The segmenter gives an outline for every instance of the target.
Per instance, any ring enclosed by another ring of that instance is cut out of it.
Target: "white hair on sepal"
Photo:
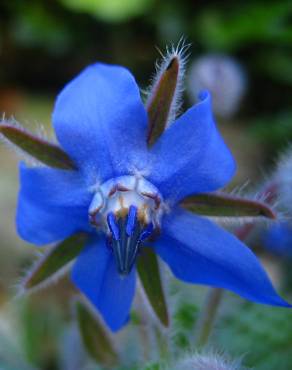
[[[263,216],[256,216],[252,217],[206,217],[218,225],[232,233],[237,233],[240,229],[246,227],[244,226],[252,225],[252,228],[258,227],[262,228],[267,229],[276,222],[280,221],[278,220],[270,219]],[[283,217],[281,217],[282,221]]]
[[[244,226],[248,224],[260,225],[262,227],[270,227],[273,223],[277,222],[281,222],[287,219],[287,212],[283,211],[281,207],[277,194],[270,199],[270,194],[268,189],[272,182],[270,178],[266,176],[266,179],[259,185],[255,188],[252,189],[250,185],[250,181],[248,180],[240,186],[237,186],[227,192],[227,191],[221,192],[228,195],[252,201],[257,201],[266,204],[267,208],[268,206],[274,214],[276,218],[270,218],[263,215],[255,216],[206,216],[211,220],[220,225],[228,229],[228,230],[235,231]]]
[[[48,130],[48,126],[43,124],[42,122],[36,121],[35,120],[34,125],[36,128],[36,136],[43,140],[48,141],[52,144],[57,145],[59,145],[53,130]]]
[[[233,188],[228,191],[229,195],[234,196],[246,196],[247,190],[251,183],[249,179],[248,178],[245,182],[239,185],[234,186]],[[225,192],[225,189],[223,189],[223,192]]]
[[[14,290],[17,292],[15,298],[22,297],[22,296],[37,293],[45,289],[55,285],[69,272],[72,267],[74,260],[67,263],[57,271],[47,278],[40,283],[31,288],[26,288],[25,285],[26,283],[31,277],[41,263],[46,259],[47,255],[46,253],[42,254],[38,253],[35,253],[36,259],[30,268],[23,271],[22,276],[19,280],[14,286]]]
[[[0,121],[0,125],[8,125],[18,129],[25,133],[31,134],[35,136],[36,138],[55,144],[55,139],[49,139],[46,131],[45,133],[45,128],[40,124],[36,124],[36,132],[32,132],[28,130],[25,126],[21,124],[16,120],[14,116],[9,117],[11,118],[6,118],[5,114],[4,112]],[[29,154],[18,146],[12,142],[8,139],[0,132],[0,144],[2,143],[17,156],[19,160],[24,161],[28,166],[32,167],[36,167],[45,166],[45,164]]]
[[[182,36],[176,45],[173,44],[166,46],[165,53],[162,52],[157,48],[158,51],[161,56],[161,59],[156,61],[155,65],[156,71],[154,75],[151,80],[150,86],[143,92],[146,96],[146,107],[152,95],[155,90],[160,79],[162,75],[167,68],[172,59],[176,57],[178,60],[179,68],[177,82],[174,94],[169,113],[166,127],[170,125],[176,118],[179,113],[181,107],[182,101],[182,94],[184,90],[184,79],[187,61],[189,56],[188,51],[191,45],[187,43],[184,36]]]

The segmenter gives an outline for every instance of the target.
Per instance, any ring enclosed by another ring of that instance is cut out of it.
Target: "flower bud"
[[[207,90],[211,92],[214,113],[224,118],[228,118],[235,114],[246,90],[246,76],[241,66],[236,61],[229,57],[224,55],[206,55],[194,61],[191,67],[188,80],[188,89],[190,97],[194,103],[197,99],[198,93],[202,90]]]
[[[240,361],[232,361],[226,357],[226,356],[214,353],[208,354],[195,354],[187,356],[183,359],[178,362],[171,370],[244,370],[241,366]]]

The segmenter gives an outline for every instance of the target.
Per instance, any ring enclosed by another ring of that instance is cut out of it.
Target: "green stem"
[[[208,293],[204,304],[198,319],[196,329],[196,346],[200,348],[207,344],[210,335],[214,325],[216,319],[216,315],[223,296],[223,289],[219,288],[210,288]]]

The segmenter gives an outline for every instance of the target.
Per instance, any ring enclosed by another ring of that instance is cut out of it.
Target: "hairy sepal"
[[[22,289],[26,292],[35,292],[52,284],[67,272],[72,262],[79,254],[85,245],[87,238],[86,234],[80,233],[72,236],[58,244],[50,248],[37,262],[31,271],[29,272],[22,285]]]
[[[276,215],[272,208],[266,203],[261,201],[248,199],[237,196],[234,196],[217,192],[219,193],[207,193],[195,195],[185,198],[180,205],[185,209],[200,215],[215,217],[232,217],[239,218],[262,217],[270,219],[276,219]]]
[[[23,128],[9,123],[0,123],[0,136],[2,135],[4,139],[16,146],[16,147],[32,157],[45,164],[51,167],[68,170],[71,169],[71,170],[76,168],[74,164],[67,154],[58,146],[52,143],[29,132]]]
[[[81,337],[85,348],[90,356],[99,364],[110,369],[117,364],[118,360],[118,356],[116,351],[111,340],[110,336],[105,328],[100,321],[97,315],[94,311],[90,306],[90,304],[80,299],[75,302],[77,320]]]
[[[144,247],[142,252],[137,261],[137,267],[139,275],[140,280],[147,298],[154,312],[157,316],[161,323],[165,326],[169,326],[169,319],[166,301],[162,283],[160,271],[158,262],[157,257],[151,247]]]
[[[189,46],[185,44],[183,39],[178,43],[177,47],[172,46],[170,50],[168,48],[166,54],[163,58],[161,64],[157,66],[157,74],[148,92],[146,107],[148,114],[149,121],[147,142],[149,146],[152,146],[161,135],[165,129],[171,122],[175,120],[177,112],[180,107],[181,96],[182,92],[182,83],[184,75],[186,58],[187,58],[185,54]]]

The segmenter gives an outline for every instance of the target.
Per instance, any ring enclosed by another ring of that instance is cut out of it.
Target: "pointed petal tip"
[[[183,114],[160,136],[151,149],[151,154],[154,159],[151,173],[149,179],[158,187],[165,198],[169,198],[172,202],[176,202],[191,194],[202,192],[207,192],[217,190],[223,187],[229,182],[236,172],[236,164],[231,152],[225,143],[217,128],[212,112],[211,100],[210,95],[206,90],[200,94],[201,99]]]
[[[272,304],[279,307],[288,308],[292,308],[292,304],[291,304],[278,295],[277,294],[277,298],[276,296],[273,304],[272,302]]]
[[[185,212],[177,211],[177,213],[167,217],[164,222],[164,234],[156,242],[157,251],[160,256],[170,267],[176,277],[189,283],[202,284],[216,287],[220,287],[233,292],[252,302],[274,306],[291,308],[292,305],[279,296],[273,286],[269,277],[256,257],[251,250],[231,234],[220,228],[206,219],[189,214]],[[173,248],[168,248],[171,243]]]
[[[103,319],[104,319],[106,323],[106,324],[113,333],[116,333],[123,329],[129,322],[130,320],[130,314],[123,322],[119,322],[119,323],[106,320],[105,319],[104,316]]]
[[[207,100],[211,100],[211,95],[209,91],[207,90],[201,90],[198,95],[198,100],[201,102],[203,102]]]
[[[78,257],[73,267],[71,275],[71,279],[76,286],[99,312],[107,326],[114,332],[120,330],[128,321],[133,298],[135,293],[136,279],[136,273],[134,268],[125,279],[120,279],[116,269],[116,265],[113,257],[110,251],[106,248],[104,239],[92,239]]]

